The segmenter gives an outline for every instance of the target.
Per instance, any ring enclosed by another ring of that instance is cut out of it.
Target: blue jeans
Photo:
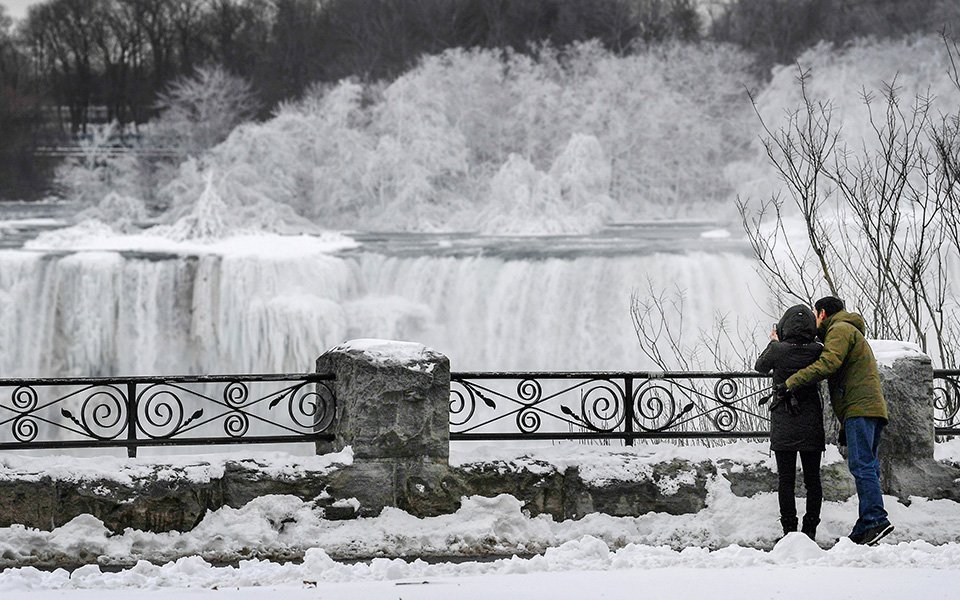
[[[888,515],[884,508],[880,483],[880,468],[878,454],[882,430],[885,424],[883,420],[871,417],[853,417],[845,420],[844,427],[846,435],[848,468],[855,479],[859,502],[859,518],[853,529],[852,534],[857,535],[879,523],[887,522]]]

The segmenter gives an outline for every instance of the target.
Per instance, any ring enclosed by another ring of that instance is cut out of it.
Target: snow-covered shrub
[[[116,124],[95,132],[92,139],[81,145],[84,156],[67,160],[57,171],[56,181],[63,195],[91,208],[81,213],[81,218],[97,219],[124,231],[147,216],[146,204],[158,204],[156,188],[162,188],[191,169],[189,157],[198,156],[224,140],[239,124],[253,116],[256,105],[251,87],[247,82],[224,71],[220,66],[199,68],[192,76],[176,80],[159,99],[160,117],[143,130],[144,144],[150,148],[175,152],[175,162],[185,161],[186,168],[170,167],[163,163],[152,164],[131,152],[123,152],[114,147]],[[171,205],[168,198],[160,198],[159,205],[165,209]],[[184,190],[183,181],[174,184],[174,188]],[[200,201],[198,193],[191,201]]]
[[[148,212],[143,202],[135,197],[118,193],[110,190],[96,205],[81,212],[78,217],[82,219],[94,219],[113,226],[115,230],[127,232],[133,231],[137,226],[147,220]]]
[[[105,127],[92,129],[92,134],[90,138],[79,143],[82,156],[68,159],[56,169],[55,182],[61,194],[85,206],[93,206],[100,202],[109,192],[125,196],[137,196],[139,192],[139,170],[136,157],[128,154],[118,154],[111,146],[117,127],[116,122]]]
[[[608,218],[612,210],[612,201],[607,194],[610,184],[611,168],[596,137],[577,134],[573,136],[547,173],[540,171],[529,161],[517,154],[512,154],[492,179],[484,210],[481,216],[481,231],[490,234],[541,234],[582,233],[597,230]]]

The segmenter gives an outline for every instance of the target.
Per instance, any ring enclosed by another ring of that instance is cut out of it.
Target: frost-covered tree
[[[117,125],[114,123],[104,128],[91,128],[92,136],[80,145],[82,152],[80,156],[68,159],[55,170],[55,182],[61,195],[75,201],[83,208],[78,215],[79,220],[94,219],[110,225],[119,230],[129,231],[148,219],[148,210],[142,199],[142,192],[144,179],[143,166],[135,155],[123,152],[113,145],[114,133]]]
[[[594,230],[610,219],[670,217],[721,209],[732,189],[724,178],[724,166],[747,147],[749,106],[738,83],[749,80],[747,58],[730,47],[676,45],[620,57],[591,42],[561,51],[544,46],[535,56],[489,50],[453,50],[424,59],[419,66],[388,85],[364,86],[350,82],[314,88],[302,101],[283,105],[269,121],[238,126],[223,142],[203,153],[163,191],[179,219],[202,194],[205,168],[217,169],[217,181],[237,191],[221,194],[242,207],[276,202],[325,227],[415,230],[470,228],[488,231],[560,232]],[[544,177],[543,186],[528,182],[529,196],[503,189],[507,181],[530,181]],[[521,222],[509,227],[502,222],[506,214]],[[476,218],[485,214],[500,225]]]
[[[368,168],[368,183],[375,196],[372,207],[383,223],[394,223],[403,229],[416,228],[424,229],[441,228],[448,219],[447,211],[456,197],[462,176],[468,170],[466,141],[464,135],[448,117],[442,89],[416,78],[401,77],[384,91],[383,100],[374,111],[371,132],[377,139],[377,145]]]
[[[159,97],[156,105],[160,115],[155,125],[156,133],[161,141],[184,157],[195,156],[223,141],[236,126],[252,118],[258,109],[258,104],[249,82],[228,72],[219,65],[198,67],[192,75],[175,79]]]
[[[182,163],[176,176],[160,193],[171,207],[168,216],[170,221],[186,218],[195,212],[195,205],[201,197],[211,197],[210,187],[234,215],[234,226],[285,231],[310,228],[309,220],[330,228],[356,219],[357,203],[353,200],[364,195],[362,178],[370,158],[373,141],[361,129],[365,118],[361,105],[362,88],[346,81],[332,90],[310,95],[301,102],[282,106],[274,118],[262,124],[250,123],[235,129],[225,141],[201,156]]]

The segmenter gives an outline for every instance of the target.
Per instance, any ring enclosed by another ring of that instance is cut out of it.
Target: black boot
[[[785,536],[789,533],[797,531],[798,520],[794,517],[792,518],[781,518],[780,520],[782,527],[784,535]]]
[[[808,536],[810,539],[815,541],[817,527],[820,521],[819,517],[812,517],[809,515],[805,515],[803,519],[803,523],[801,528],[801,532]]]

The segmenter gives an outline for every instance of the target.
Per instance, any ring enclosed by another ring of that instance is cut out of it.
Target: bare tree
[[[860,146],[843,142],[831,102],[814,101],[807,92],[808,73],[800,69],[798,80],[802,101],[799,109],[788,116],[786,124],[773,129],[760,117],[766,136],[764,143],[769,158],[784,184],[790,204],[775,196],[754,210],[746,201],[737,200],[742,222],[758,261],[759,268],[778,298],[808,302],[825,292],[852,300],[868,318],[872,336],[913,341],[948,365],[956,359],[955,335],[958,331],[958,307],[949,287],[948,267],[960,254],[960,213],[954,207],[958,177],[956,156],[960,111],[936,118],[929,97],[921,94],[905,102],[894,81],[878,92],[861,91],[863,104],[868,113],[872,136]],[[786,223],[785,208],[798,213],[804,226],[805,239],[792,238]],[[957,56],[954,43],[950,58]]]
[[[751,370],[756,353],[755,342],[763,334],[756,323],[748,325],[735,318],[732,322],[729,316],[719,312],[715,314],[711,330],[699,329],[693,333],[693,340],[685,325],[687,291],[679,287],[668,290],[659,289],[649,280],[645,292],[634,291],[631,300],[631,317],[641,350],[661,370],[701,371],[706,370],[732,371]]]

